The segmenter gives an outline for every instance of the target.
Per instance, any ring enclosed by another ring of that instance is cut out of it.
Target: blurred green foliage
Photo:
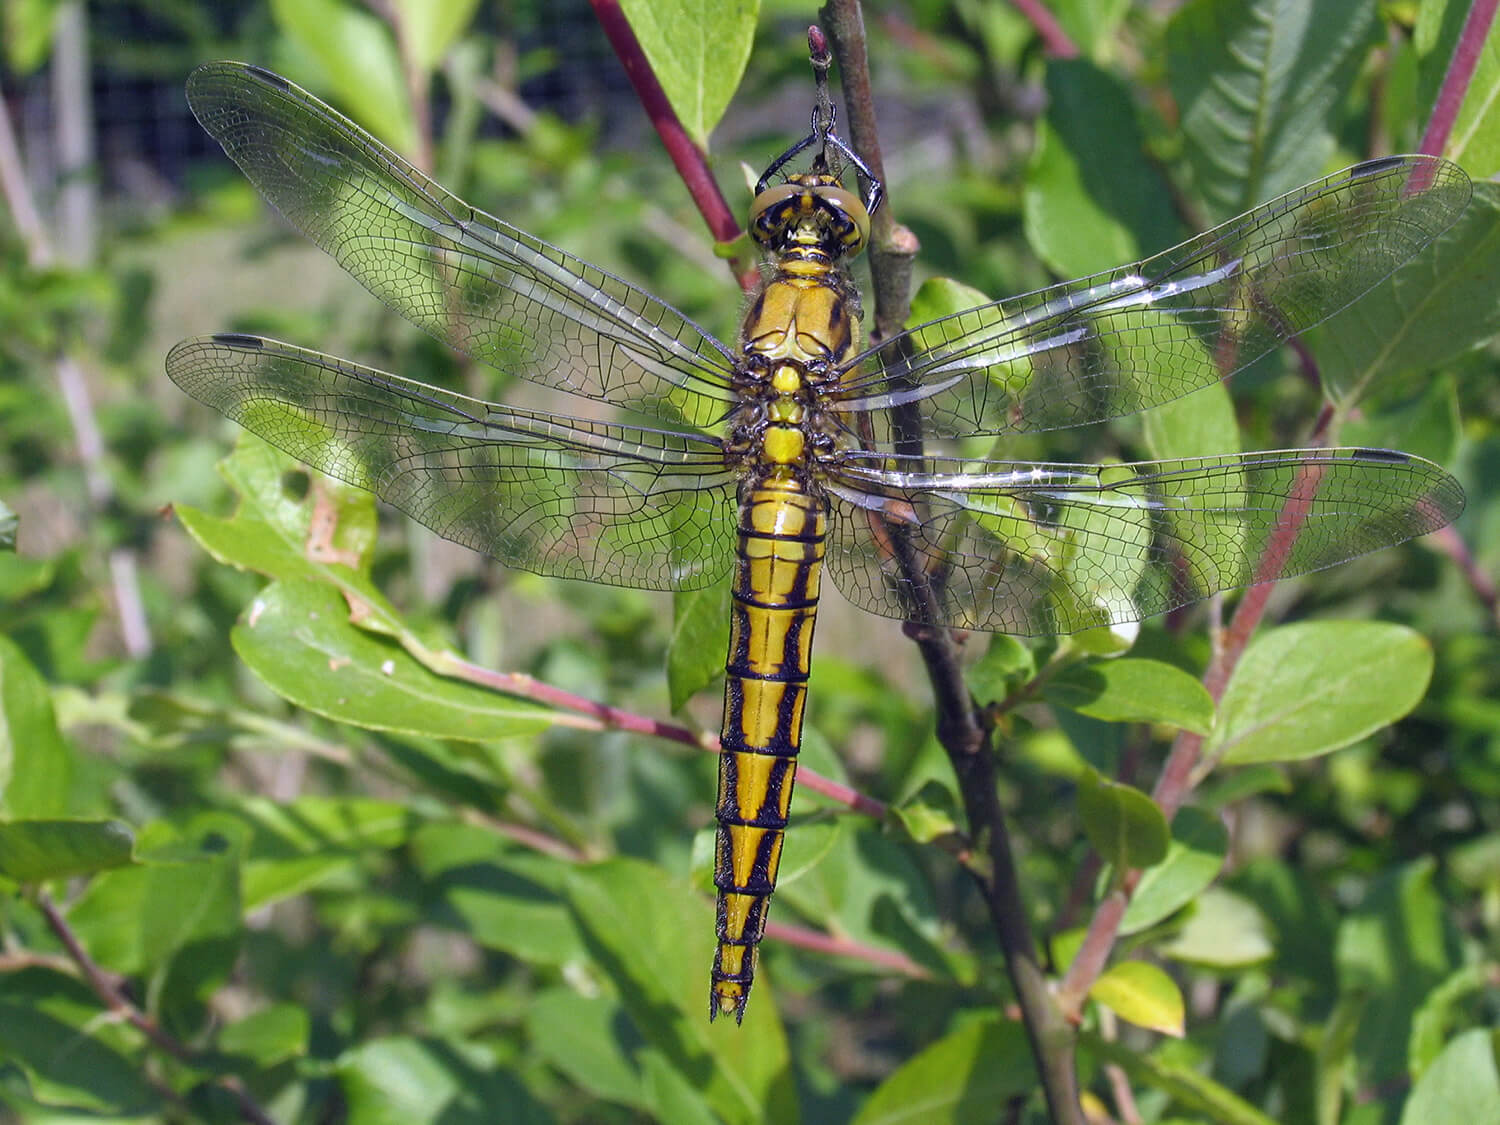
[[[633,712],[716,729],[717,606],[502,572],[286,461],[183,400],[160,371],[167,344],[202,331],[259,329],[440,384],[531,402],[389,315],[262,211],[249,187],[197,137],[175,97],[154,146],[108,166],[155,176],[107,179],[97,260],[78,267],[39,262],[21,225],[0,224],[0,1100],[13,1120],[243,1120],[242,1089],[277,1122],[977,1121],[1046,1119],[994,935],[953,849],[963,804],[936,740],[921,668],[895,626],[829,605],[819,629],[805,765],[894,806],[885,824],[800,791],[775,916],[841,942],[833,955],[772,937],[744,1028],[706,1024],[713,757],[665,740],[590,729],[573,714],[453,680],[457,656]],[[1482,183],[1460,229],[1367,300],[1311,335],[1323,388],[1279,355],[1218,390],[1090,439],[1112,456],[1296,446],[1328,400],[1343,442],[1407,447],[1450,466],[1470,493],[1457,533],[1472,559],[1411,544],[1278,589],[1273,614],[1225,699],[1208,745],[1223,761],[1169,825],[1144,794],[1175,732],[1204,729],[1209,610],[1146,624],[1124,661],[1099,661],[1086,643],[970,637],[972,690],[1001,723],[1002,789],[1032,921],[1062,973],[1097,898],[1116,882],[1097,861],[1151,862],[1087,1017],[1078,1062],[1087,1098],[1142,1121],[1375,1123],[1500,1120],[1500,638],[1482,583],[1500,573],[1499,193]],[[918,0],[865,13],[893,210],[922,240],[919,269],[998,296],[1133,257],[1356,158],[1414,147],[1462,24],[1458,0],[1397,4],[1193,0],[1180,6],[1061,0],[1050,6],[1081,57],[1051,60],[1018,12],[997,0]],[[92,57],[101,90],[179,83],[195,62],[238,56],[285,72],[506,220],[632,279],[730,339],[742,301],[581,3],[355,2],[206,4],[96,5]],[[678,61],[730,205],[749,202],[740,163],[758,170],[806,123],[805,7],[781,0],[692,31],[700,53]],[[1448,151],[1477,181],[1500,172],[1492,49],[1474,81]],[[57,4],[28,0],[5,5],[5,88],[38,92]],[[101,446],[90,453],[57,374],[63,356],[85,369]],[[77,965],[80,950],[160,1034],[112,1017]],[[331,516],[337,557],[313,564],[301,547]],[[689,6],[638,2],[680,39]],[[717,125],[722,81],[749,51],[745,72]],[[1104,1064],[1121,1067],[1135,1106],[1123,1106]],[[131,646],[132,604],[149,636]]]

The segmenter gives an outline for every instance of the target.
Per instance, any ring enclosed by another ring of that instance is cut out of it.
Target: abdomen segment
[[[825,533],[824,504],[796,480],[772,478],[741,490],[739,533],[722,729],[715,871],[718,943],[713,966],[710,1017],[730,1012],[741,1020],[754,976],[757,946],[763,934],[770,895],[774,890],[799,750]]]

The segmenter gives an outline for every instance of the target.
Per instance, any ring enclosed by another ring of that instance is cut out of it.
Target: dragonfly
[[[1308,185],[1144,261],[922,323],[878,344],[864,339],[850,262],[866,244],[882,186],[815,109],[812,132],[769,167],[750,208],[749,230],[767,262],[735,343],[725,343],[646,291],[463,202],[355,124],[284,78],[256,66],[217,61],[194,70],[186,89],[194,115],[272,205],[383,302],[463,355],[566,395],[570,414],[506,407],[258,335],[222,334],[183,340],[166,357],[167,374],[184,390],[309,466],[373,493],[442,536],[513,566],[542,574],[663,591],[689,591],[728,581],[731,591],[714,867],[717,942],[710,971],[710,1014],[744,1018],[788,824],[822,572],[862,610],[931,627],[1045,636],[1138,621],[1231,589],[1315,570],[1440,528],[1462,511],[1463,491],[1445,470],[1416,456],[1374,448],[1316,448],[1104,465],[1003,460],[1004,442],[1018,435],[1088,425],[1158,406],[1235,373],[1357,299],[1453,224],[1471,194],[1465,173],[1442,159],[1411,154],[1367,161]]]

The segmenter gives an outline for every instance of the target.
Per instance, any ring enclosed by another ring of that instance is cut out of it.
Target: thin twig
[[[914,234],[896,221],[890,183],[886,179],[869,72],[862,13],[858,0],[830,0],[819,13],[839,64],[839,75],[847,117],[850,145],[885,188],[885,203],[871,218],[871,236],[868,250],[874,299],[872,343],[888,338],[900,331],[910,314],[910,293],[913,265],[920,245]]]
[[[538,702],[576,715],[567,724],[583,730],[617,730],[659,738],[715,754],[720,754],[719,735],[656,719],[595,701],[538,680],[526,674],[498,672],[470,662],[453,652],[431,653],[411,650],[413,655],[432,671],[510,695]],[[851,810],[882,821],[889,809],[884,803],[802,766],[797,773],[797,784]]]
[[[1031,931],[998,791],[991,728],[975,707],[962,676],[955,634],[946,629],[909,625],[907,633],[917,643],[934,690],[937,733],[956,774],[974,846],[986,862],[969,866],[988,908],[1023,1017],[1050,1112],[1055,1125],[1083,1125],[1074,1066],[1074,1033],[1051,995]],[[884,175],[870,83],[861,10],[857,0],[831,0],[819,12],[837,57],[848,114],[851,142],[877,179]],[[916,239],[895,222],[889,195],[871,239],[871,267],[875,297],[875,342],[897,333],[909,315],[911,264],[917,248]],[[935,598],[919,567],[898,559],[919,597]],[[934,605],[926,620],[941,620]],[[902,537],[891,537],[899,554]]]
[[[94,962],[48,895],[43,892],[36,895],[36,901],[48,926],[106,1008],[138,1030],[152,1043],[182,1063],[207,1072],[212,1068],[198,1061],[193,1051],[167,1032],[153,1019],[134,1005],[123,995],[115,978]],[[244,1120],[260,1125],[277,1125],[258,1104],[238,1077],[233,1075],[209,1075],[206,1080],[228,1092],[234,1099]]]
[[[880,949],[848,938],[831,935],[803,927],[768,920],[765,929],[765,935],[780,944],[795,946],[809,951],[850,958],[916,979],[926,979],[932,975],[928,969],[902,954]]]

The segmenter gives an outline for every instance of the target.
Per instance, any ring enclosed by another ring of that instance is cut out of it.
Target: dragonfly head
[[[842,187],[836,177],[827,174],[812,173],[792,176],[788,182],[761,190],[752,203],[749,219],[749,230],[756,242],[774,252],[796,245],[812,245],[820,247],[832,257],[854,256],[866,245],[870,228],[870,214],[857,194]]]

